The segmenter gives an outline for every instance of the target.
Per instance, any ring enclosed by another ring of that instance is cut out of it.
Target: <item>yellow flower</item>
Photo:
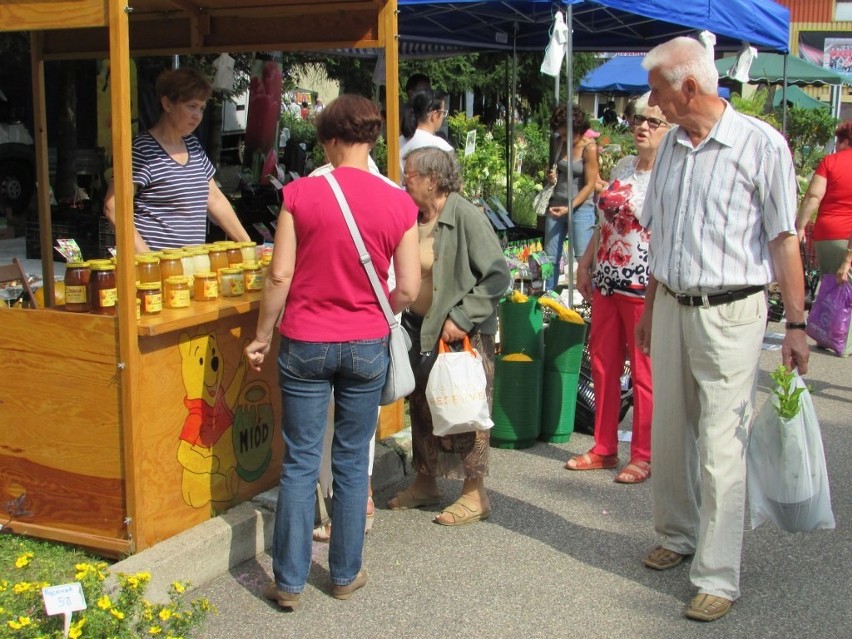
[[[78,639],[80,638],[82,634],[82,630],[81,629],[72,627],[69,631],[69,635],[68,635],[70,639]]]
[[[124,613],[114,608],[110,608],[109,611],[115,618],[119,620],[123,620],[125,616]]]
[[[177,594],[182,594],[185,590],[185,585],[180,582],[177,581],[172,583],[172,586],[174,590]]]
[[[31,624],[31,618],[23,616],[19,616],[17,621],[11,620],[7,622],[10,628],[15,630],[19,630]]]
[[[29,592],[33,589],[33,584],[29,582],[21,582],[14,584],[13,589],[15,594],[21,594]]]
[[[98,599],[97,604],[98,607],[104,610],[106,610],[110,608],[112,604],[108,595],[103,595]]]
[[[148,632],[150,635],[154,635],[159,634],[162,632],[162,628],[158,626],[151,626]]]
[[[172,611],[168,608],[163,608],[159,613],[159,618],[164,621],[167,621],[172,615]]]
[[[15,566],[20,569],[29,564],[34,554],[33,552],[26,552],[20,556],[16,559]]]

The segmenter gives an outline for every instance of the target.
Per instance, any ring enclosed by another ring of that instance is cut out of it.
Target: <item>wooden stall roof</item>
[[[131,55],[170,55],[178,53],[206,53],[325,49],[343,47],[382,47],[379,14],[385,2],[366,0],[305,1],[301,0],[131,0],[128,4]],[[0,4],[0,31],[43,31],[43,59],[107,57],[109,49],[109,26],[108,3],[103,0],[3,0]]]

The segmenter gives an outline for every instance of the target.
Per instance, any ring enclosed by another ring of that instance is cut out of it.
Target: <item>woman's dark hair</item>
[[[350,144],[367,143],[371,145],[375,143],[381,131],[382,121],[379,111],[375,104],[366,97],[353,94],[344,94],[331,101],[320,113],[315,120],[318,141],[322,144],[334,139]]]
[[[837,142],[844,141],[849,144],[852,144],[852,120],[848,120],[843,122],[837,127],[835,131],[835,135],[837,139]]]
[[[417,129],[419,123],[424,122],[429,116],[431,112],[444,109],[446,102],[446,94],[442,92],[430,90],[425,90],[415,94],[408,104],[402,115],[401,129],[402,133],[405,138],[411,138]]]
[[[413,150],[406,154],[405,165],[407,171],[414,171],[419,175],[436,178],[437,190],[441,193],[460,193],[462,184],[460,166],[454,154],[443,150],[437,147],[422,147]]]
[[[572,115],[573,136],[581,136],[591,127],[589,119],[586,113],[578,106],[574,104]],[[553,111],[550,122],[553,130],[556,131],[563,126],[567,126],[567,108],[563,105],[559,105]]]
[[[198,70],[188,67],[182,67],[175,70],[165,71],[158,76],[155,85],[155,91],[159,102],[164,97],[168,98],[172,103],[185,102],[192,100],[198,100],[207,101],[211,94],[211,86],[206,76]]]

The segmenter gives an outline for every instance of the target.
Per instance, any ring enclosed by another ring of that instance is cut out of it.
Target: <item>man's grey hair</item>
[[[716,95],[718,84],[718,71],[703,45],[698,41],[692,38],[681,36],[657,46],[650,50],[646,55],[642,65],[647,71],[657,70],[674,90],[679,90],[687,77],[692,77],[696,82],[701,93]]]

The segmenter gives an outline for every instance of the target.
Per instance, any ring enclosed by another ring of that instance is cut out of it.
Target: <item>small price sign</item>
[[[45,605],[45,610],[48,616],[60,614],[64,615],[64,636],[68,637],[72,613],[76,611],[85,610],[87,607],[82,587],[82,585],[78,582],[68,584],[46,587],[42,589],[43,600]]]

